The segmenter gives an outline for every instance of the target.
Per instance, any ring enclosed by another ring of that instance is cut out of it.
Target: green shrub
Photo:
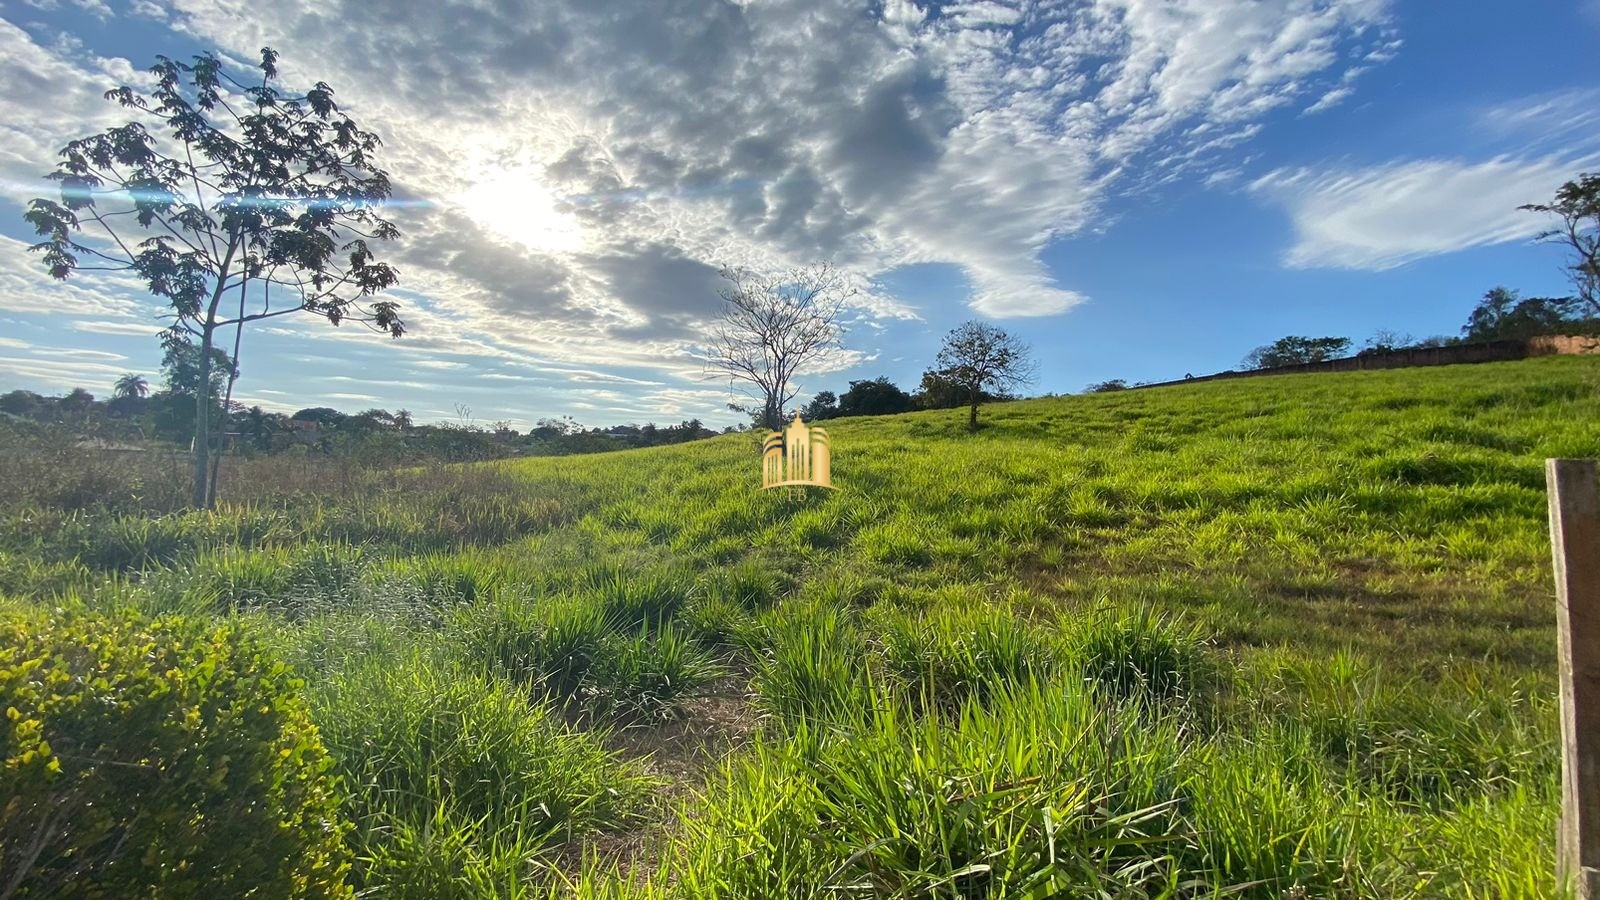
[[[0,872],[6,873],[0,892],[15,890],[22,896],[58,896],[70,882],[72,895],[96,897],[213,896],[346,896],[347,855],[330,760],[298,696],[298,684],[281,663],[271,662],[235,624],[200,630],[175,617],[155,620],[58,613],[50,618],[10,616],[0,623],[0,760]]]

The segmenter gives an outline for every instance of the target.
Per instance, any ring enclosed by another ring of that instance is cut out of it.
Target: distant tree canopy
[[[894,384],[886,377],[881,376],[871,380],[854,380],[850,382],[849,389],[838,399],[838,416],[865,416],[894,414],[906,412],[915,408],[914,398]]]
[[[828,419],[839,415],[838,399],[833,391],[821,391],[814,395],[812,399],[801,411],[803,418],[809,421]]]
[[[1112,392],[1126,390],[1129,386],[1125,379],[1112,379],[1091,384],[1086,387],[1086,392],[1091,393],[1095,393]]]
[[[1241,364],[1246,369],[1264,369],[1318,362],[1340,358],[1349,354],[1352,341],[1347,337],[1323,337],[1313,338],[1291,335],[1257,348],[1245,357]]]
[[[336,409],[325,407],[303,408],[293,414],[289,419],[308,422],[314,422],[324,427],[341,425],[347,417],[346,414]]]
[[[164,389],[168,394],[179,396],[192,402],[200,391],[203,378],[210,382],[208,397],[214,406],[219,403],[226,384],[235,371],[231,360],[227,354],[214,346],[210,351],[210,365],[201,366],[201,347],[188,343],[171,343],[165,349],[161,366]]]
[[[1462,331],[1463,340],[1470,342],[1516,339],[1525,339],[1533,336],[1587,330],[1591,325],[1585,304],[1577,298],[1520,298],[1518,292],[1499,286],[1488,291],[1471,313]]]
[[[329,407],[309,407],[290,415],[234,404],[216,411],[218,426],[231,438],[224,446],[242,454],[314,453],[374,466],[417,465],[431,461],[464,462],[524,455],[567,455],[679,443],[717,435],[696,418],[663,427],[651,422],[586,429],[569,417],[541,420],[524,435],[502,421],[487,429],[467,424],[415,424],[409,411],[372,408],[351,415]],[[192,439],[189,426],[193,408],[187,397],[164,390],[143,399],[132,394],[103,401],[79,387],[61,396],[51,397],[20,389],[0,394],[0,412],[5,418],[42,427],[67,429],[71,434],[149,446],[182,444]]]

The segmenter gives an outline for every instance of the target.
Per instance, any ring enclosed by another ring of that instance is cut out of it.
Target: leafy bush
[[[298,684],[282,664],[269,661],[235,624],[202,630],[176,618],[141,620],[59,612],[50,618],[10,615],[0,623],[0,760],[0,873],[0,895],[55,896],[68,888],[77,896],[347,896],[348,858],[329,758],[296,693]]]

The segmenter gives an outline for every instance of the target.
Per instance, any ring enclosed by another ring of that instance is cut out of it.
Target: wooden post
[[[1553,557],[1558,599],[1558,671],[1561,717],[1562,767],[1562,802],[1558,849],[1557,878],[1580,900],[1600,900],[1600,492],[1597,488],[1597,468],[1595,460],[1549,459],[1546,466]]]

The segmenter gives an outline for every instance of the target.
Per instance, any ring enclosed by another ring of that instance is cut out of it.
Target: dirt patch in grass
[[[665,839],[676,823],[678,806],[703,788],[706,780],[725,759],[747,743],[757,728],[757,717],[750,701],[747,674],[730,674],[709,685],[701,694],[681,702],[669,718],[625,724],[611,733],[606,744],[625,759],[633,760],[661,781],[654,815],[634,829],[595,835],[585,841],[572,843],[558,865],[564,871],[575,874],[581,867],[583,853],[588,852],[606,864],[645,878],[656,869]]]

